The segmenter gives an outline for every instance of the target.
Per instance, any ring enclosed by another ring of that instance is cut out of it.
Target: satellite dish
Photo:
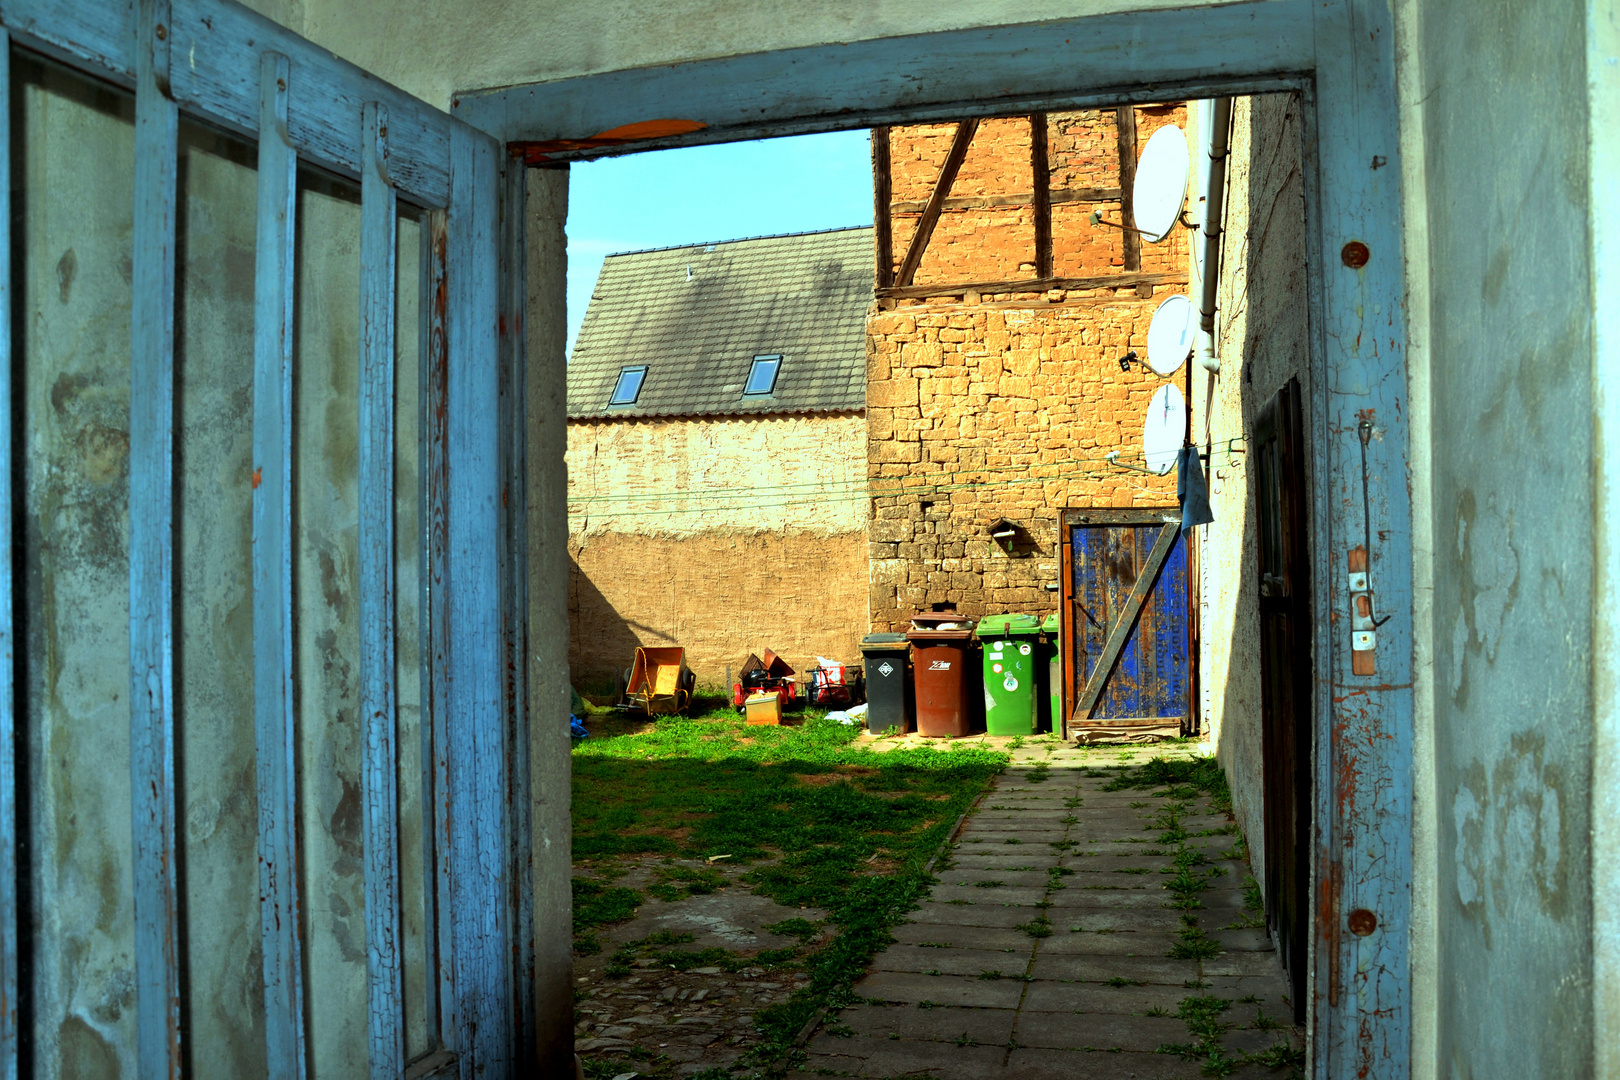
[[[1165,377],[1173,375],[1191,354],[1197,325],[1196,310],[1187,295],[1175,294],[1164,299],[1154,312],[1147,334],[1147,362],[1154,372]]]
[[[1183,395],[1174,384],[1165,384],[1153,395],[1144,418],[1143,441],[1145,464],[1149,471],[1161,476],[1170,472],[1175,467],[1177,455],[1185,443],[1187,415]]]
[[[1187,191],[1189,171],[1189,154],[1184,134],[1178,126],[1168,124],[1152,134],[1138,162],[1133,188],[1133,211],[1136,228],[1151,242],[1163,241],[1179,219]]]

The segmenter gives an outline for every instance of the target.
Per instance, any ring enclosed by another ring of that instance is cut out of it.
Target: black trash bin
[[[904,633],[879,633],[867,635],[862,641],[861,646],[864,662],[867,704],[867,728],[872,734],[905,733],[911,730],[912,700],[912,684],[910,672],[910,645]]]

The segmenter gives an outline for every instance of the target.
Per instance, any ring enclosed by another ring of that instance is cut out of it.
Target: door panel
[[[1068,656],[1065,714],[1073,712],[1105,651],[1109,635],[1127,608],[1133,588],[1149,567],[1151,555],[1163,529],[1177,527],[1164,522],[1165,511],[1110,512],[1065,510],[1065,650]],[[1092,721],[1160,719],[1180,726],[1191,716],[1190,667],[1189,576],[1185,544],[1177,537],[1154,578],[1138,617],[1089,717]]]
[[[1296,1022],[1303,1022],[1307,997],[1312,755],[1309,563],[1306,541],[1304,453],[1299,385],[1292,380],[1262,410],[1255,423],[1255,450],[1259,583],[1264,788],[1266,915],[1290,978]]]

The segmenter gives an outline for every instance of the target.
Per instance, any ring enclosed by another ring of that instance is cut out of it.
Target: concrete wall
[[[1303,395],[1307,488],[1311,474],[1310,348],[1307,304],[1302,119],[1297,95],[1274,94],[1238,99],[1234,105],[1233,137],[1228,161],[1225,233],[1217,323],[1218,377],[1195,369],[1195,391],[1202,407],[1194,438],[1214,446],[1208,478],[1215,521],[1198,532],[1200,579],[1200,667],[1203,718],[1232,785],[1234,808],[1248,838],[1255,876],[1264,881],[1263,790],[1258,600],[1258,545],[1252,452],[1227,452],[1235,437],[1251,449],[1255,417],[1289,379],[1298,379]]]
[[[619,670],[630,665],[637,645],[681,644],[700,683],[722,685],[728,665],[735,675],[747,655],[770,647],[803,671],[820,655],[857,663],[859,638],[866,632],[866,502],[863,459],[865,422],[859,414],[705,419],[575,421],[568,428],[570,666],[578,685],[608,690]]]

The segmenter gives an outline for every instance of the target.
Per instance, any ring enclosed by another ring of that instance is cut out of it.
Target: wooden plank
[[[878,289],[892,286],[894,275],[892,225],[892,216],[896,211],[892,202],[892,180],[890,156],[890,128],[878,127],[871,131],[871,149],[873,165],[875,282]]]
[[[172,0],[172,17],[165,15],[166,44],[187,62],[175,66],[169,90],[183,108],[248,139],[256,136],[259,106],[258,55],[267,50],[287,55],[302,84],[322,86],[321,93],[293,97],[289,119],[290,142],[303,158],[352,179],[359,177],[359,117],[364,101],[381,101],[390,107],[396,159],[396,187],[426,206],[443,206],[448,193],[449,116],[243,6],[216,0]],[[18,41],[98,77],[125,86],[135,85],[134,5],[129,3],[88,3],[83,0],[0,0],[0,16]]]
[[[1317,1075],[1406,1076],[1411,1067],[1412,1021],[1411,970],[1413,851],[1413,547],[1406,302],[1394,14],[1377,0],[1329,0],[1315,8],[1316,78],[1306,95],[1305,184],[1321,198],[1306,203],[1312,310],[1314,443],[1318,446],[1313,582],[1316,668],[1315,811],[1317,883],[1339,881],[1337,893],[1324,902],[1319,891],[1314,950],[1315,1064]],[[1344,588],[1344,553],[1371,533],[1370,576],[1379,611],[1395,614],[1377,632],[1377,675],[1353,674],[1349,628],[1332,611]],[[1366,937],[1343,931],[1349,911],[1375,912],[1379,929]],[[1372,258],[1356,269],[1341,260],[1345,244],[1363,242]],[[1363,472],[1358,426],[1364,420],[1374,425]]]
[[[1122,609],[1111,627],[1103,649],[1087,680],[1071,719],[1071,726],[1076,726],[1090,718],[1140,617],[1143,606],[1179,533],[1174,524],[1166,523],[1160,527],[1159,537],[1142,567]]]
[[[398,1080],[405,1065],[404,1007],[400,945],[402,932],[399,865],[397,716],[394,584],[395,580],[394,447],[397,200],[391,179],[390,116],[387,106],[368,101],[362,114],[362,192],[360,249],[359,470],[360,708],[363,726],[363,853],[367,958],[369,1067],[372,1080]]]
[[[138,12],[132,286],[130,438],[130,696],[135,970],[138,1041],[136,1067],[140,1080],[178,1078],[181,1066],[175,811],[173,648],[175,582],[173,572],[174,510],[173,458],[176,201],[178,150],[178,107],[166,96],[168,53],[155,31],[169,20],[167,0],[140,0]]]
[[[878,298],[922,298],[945,295],[957,295],[971,291],[983,294],[990,293],[1041,292],[1052,290],[1079,290],[1101,288],[1126,288],[1140,285],[1181,284],[1187,281],[1187,273],[1180,271],[1130,274],[1119,273],[1086,277],[1051,277],[1004,281],[986,281],[916,286],[899,286],[876,290]]]
[[[1284,88],[1313,66],[1312,6],[1303,0],[1258,0],[1210,7],[1118,12],[1052,21],[845,42],[635,69],[465,93],[457,99],[456,116],[507,141],[579,140],[671,114],[691,120],[692,128],[647,138],[545,151],[551,160],[559,161],[664,147],[896,124],[957,121],[969,116],[1006,116],[1116,104],[1149,85],[1166,100],[1207,96],[1219,84],[1230,94]]]
[[[285,136],[291,64],[283,54],[265,53],[259,66],[261,92],[255,280],[252,521],[254,692],[258,813],[258,842],[265,1028],[269,1074],[275,1080],[297,1080],[306,1074],[297,831],[297,720],[293,682],[292,371],[297,156]]]
[[[453,933],[461,1014],[457,1048],[462,1056],[463,1075],[505,1076],[511,1060],[510,957],[507,951],[507,826],[506,753],[502,707],[501,599],[499,594],[500,466],[499,395],[499,186],[495,144],[483,135],[458,125],[453,132],[449,214],[448,407],[450,673],[447,722],[452,738],[449,800],[452,807]]]
[[[1138,150],[1135,107],[1125,103],[1115,108],[1121,199],[1121,220],[1125,226],[1134,226],[1133,192]],[[1129,227],[1121,230],[1123,249],[1123,267],[1130,273],[1141,269],[1141,238],[1139,233]],[[1150,299],[1153,294],[1152,286],[1141,284],[1137,286],[1137,297]]]
[[[17,837],[16,744],[17,730],[14,655],[13,531],[13,431],[12,427],[14,354],[11,313],[11,199],[10,154],[0,155],[0,1080],[18,1080],[19,1012]],[[10,39],[5,29],[0,26],[0,146],[11,146]]]
[[[510,808],[508,918],[514,995],[511,1004],[517,1061],[535,1061],[536,1021],[534,1013],[535,959],[532,825],[530,808],[529,613],[527,554],[529,540],[525,465],[528,436],[525,399],[526,343],[527,168],[509,156],[502,171],[500,313],[501,522],[500,594],[502,598],[503,712],[506,720],[508,804]]]
[[[1034,191],[999,195],[953,196],[945,200],[943,212],[1034,206],[1036,197]],[[1100,188],[1087,187],[1048,190],[1049,205],[1119,201],[1121,192],[1118,188]],[[897,215],[919,214],[927,207],[927,200],[890,202],[891,213]]]
[[[1118,525],[1153,524],[1181,521],[1179,507],[1148,508],[1136,507],[1132,508],[1071,508],[1063,511],[1062,518],[1065,524]]]
[[[932,193],[914,232],[895,278],[896,285],[903,288],[911,285],[929,241],[936,226],[946,198],[969,149],[978,125],[978,119],[959,121],[953,140],[935,183]]]
[[[1035,269],[1037,278],[1053,277],[1053,267],[1050,176],[1048,153],[1048,116],[1043,112],[1030,115],[1031,142],[1032,202],[1034,235]]]
[[[448,407],[448,303],[446,214],[441,211],[428,214],[422,234],[421,445],[420,493],[422,521],[423,590],[424,813],[428,847],[424,864],[432,868],[428,897],[435,993],[430,994],[429,1029],[442,1046],[456,1048],[460,1024],[454,956],[452,886],[454,871],[450,805],[451,737],[449,695],[450,680]]]

